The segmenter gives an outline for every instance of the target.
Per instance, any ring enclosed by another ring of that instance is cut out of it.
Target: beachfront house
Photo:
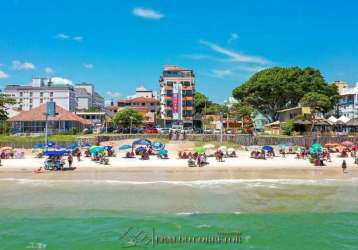
[[[40,135],[45,133],[46,121],[46,104],[43,104],[38,107],[32,109],[28,111],[23,111],[8,120],[10,124],[12,134],[21,135]],[[60,133],[64,132],[77,131],[83,131],[84,128],[91,129],[91,122],[87,120],[80,117],[74,113],[68,111],[56,104],[56,117],[48,117],[48,130],[49,134]]]

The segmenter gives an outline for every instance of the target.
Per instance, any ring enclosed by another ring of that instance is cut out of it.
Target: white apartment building
[[[103,110],[105,106],[105,102],[103,97],[95,91],[95,87],[93,84],[89,83],[80,83],[82,84],[77,84],[75,87],[76,98],[77,104],[77,110],[86,110],[92,108],[98,108],[101,110]]]
[[[77,104],[75,95],[75,91],[72,85],[62,84],[55,84],[48,78],[33,78],[31,85],[7,85],[4,90],[4,93],[10,95],[16,99],[16,104],[12,107],[16,109],[27,111],[37,107],[47,102],[52,101],[56,102],[56,104],[69,111],[74,112],[76,109]]]
[[[354,118],[358,118],[358,84],[357,82],[355,87],[350,88],[347,83],[340,81],[340,82],[336,84],[338,88],[339,93],[341,96],[341,98],[337,106],[338,115],[340,116],[344,116],[350,119]]]

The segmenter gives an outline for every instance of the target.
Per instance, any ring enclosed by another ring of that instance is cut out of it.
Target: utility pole
[[[223,114],[224,113],[220,112],[220,128],[221,126],[220,133],[220,142],[222,145],[223,141]]]

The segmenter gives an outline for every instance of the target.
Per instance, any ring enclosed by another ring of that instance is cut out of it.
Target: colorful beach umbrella
[[[200,147],[196,147],[195,150],[196,153],[201,154],[205,153],[206,149],[202,146],[198,146]]]

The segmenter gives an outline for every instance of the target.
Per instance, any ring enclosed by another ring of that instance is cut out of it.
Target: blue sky
[[[32,76],[56,76],[58,81],[89,82],[96,84],[98,91],[108,99],[128,96],[133,94],[135,87],[141,84],[150,89],[158,89],[158,80],[164,64],[172,64],[192,68],[197,75],[197,89],[206,94],[213,100],[221,102],[231,94],[232,89],[247,80],[255,71],[272,66],[312,66],[320,69],[327,81],[341,79],[353,84],[358,80],[358,2],[354,1],[322,1],[244,0],[194,0],[104,0],[100,1],[92,0],[3,0],[0,9],[0,87],[10,83],[29,83]]]

